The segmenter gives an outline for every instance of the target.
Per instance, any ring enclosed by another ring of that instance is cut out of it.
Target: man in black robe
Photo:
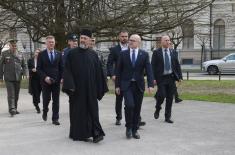
[[[80,37],[80,43],[79,47],[72,49],[67,56],[64,71],[64,77],[63,86],[62,90],[69,95],[70,99],[71,108],[70,115],[70,133],[69,137],[74,140],[87,141],[88,138],[93,137],[93,142],[96,143],[102,140],[105,135],[100,124],[99,119],[98,100],[101,100],[104,95],[108,90],[101,65],[98,56],[94,50],[88,48],[91,36],[91,32],[88,30],[82,30]]]

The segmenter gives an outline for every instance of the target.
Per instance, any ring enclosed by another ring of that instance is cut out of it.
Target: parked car
[[[202,68],[203,70],[207,72],[209,72],[207,73],[211,75],[214,74],[218,74],[219,72],[224,73],[224,72],[231,73],[235,73],[235,53],[232,53],[226,56],[221,59],[211,60],[204,62],[203,61]]]

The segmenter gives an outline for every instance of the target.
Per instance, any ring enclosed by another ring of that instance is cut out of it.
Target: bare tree
[[[183,39],[183,34],[180,26],[179,26],[175,28],[167,31],[168,36],[171,38],[171,41],[174,46],[174,49],[177,50],[178,46],[179,46]]]
[[[102,38],[98,41],[108,41],[112,40],[119,30],[124,28],[129,30],[132,33],[137,33],[143,36],[150,34],[154,34],[166,31],[182,24],[184,20],[202,10],[215,0],[146,0],[69,0],[0,0],[0,7],[4,10],[10,11],[14,17],[10,23],[18,28],[26,28],[33,42],[34,41],[40,42],[40,39],[45,36],[51,34],[55,35],[57,42],[57,47],[61,49],[64,45],[65,41],[65,37],[67,33],[74,32],[78,33],[82,27],[88,27],[92,29],[97,37]]]

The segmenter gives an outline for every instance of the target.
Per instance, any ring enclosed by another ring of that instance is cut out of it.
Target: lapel
[[[159,48],[158,53],[161,61],[164,65],[164,59],[163,55],[162,48]]]
[[[35,67],[35,62],[33,57],[31,62],[33,67],[34,69]]]
[[[54,51],[54,56],[53,63],[55,63],[57,59],[58,55],[57,51],[55,49]]]
[[[128,47],[128,51],[126,55],[127,55],[127,60],[130,66],[131,65],[132,66],[131,58],[130,57],[130,49]]]
[[[45,57],[46,57],[48,62],[51,64],[51,62],[46,48],[45,53]]]
[[[120,52],[122,51],[121,46],[119,43],[117,47],[119,53]]]
[[[136,67],[139,62],[143,54],[143,51],[140,49],[139,48],[137,57],[136,60],[135,65]]]

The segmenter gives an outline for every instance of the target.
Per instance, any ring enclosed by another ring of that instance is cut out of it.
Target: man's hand
[[[60,82],[62,85],[64,81],[62,78]]]
[[[36,72],[36,68],[33,68],[32,71],[35,72]]]
[[[119,87],[115,89],[117,95],[120,95],[120,88]]]
[[[153,87],[149,87],[148,89],[147,87],[148,93],[149,94],[153,94],[151,93],[155,90],[154,89]]]
[[[115,81],[116,77],[117,76],[112,76],[112,80]]]
[[[50,77],[47,76],[44,80],[46,83],[50,85],[51,83],[52,85],[51,79],[50,81]]]

